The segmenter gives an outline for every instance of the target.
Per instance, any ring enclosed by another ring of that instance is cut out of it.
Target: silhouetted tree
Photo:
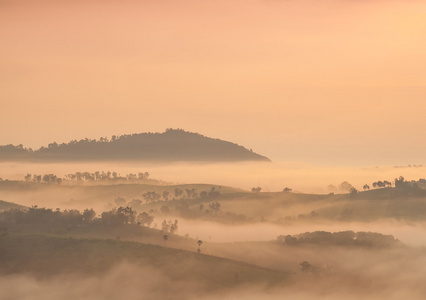
[[[181,189],[177,188],[174,190],[175,197],[178,198],[183,194],[183,191]]]
[[[142,224],[140,225],[145,226],[150,227],[150,226],[154,219],[154,217],[145,212],[141,213],[140,213],[137,218],[138,224]]]
[[[88,223],[92,222],[92,221],[95,217],[96,216],[96,212],[92,209],[88,210],[90,209],[85,209],[83,212],[83,221],[84,223]]]
[[[38,175],[34,174],[33,177],[33,182],[37,182],[37,183],[41,182],[41,175]]]
[[[136,219],[136,213],[131,207],[127,206],[125,207],[119,207],[117,210],[117,214],[121,214],[125,216],[126,223],[130,224],[134,224]]]
[[[221,205],[218,201],[214,201],[210,203],[209,204],[209,208],[215,213],[213,214],[217,214],[220,210],[220,207]]]
[[[342,182],[339,186],[339,190],[343,191],[347,191],[349,192],[353,186],[349,183],[346,181]]]
[[[163,220],[162,225],[162,231],[164,232],[168,232],[170,227],[166,220]]]
[[[358,191],[356,188],[352,187],[349,192],[350,196],[351,197],[355,197],[357,195]]]
[[[176,232],[178,229],[178,220],[175,220],[174,223],[173,223],[169,225],[169,230],[171,234],[172,232],[172,234]]]
[[[262,188],[260,187],[254,187],[250,190],[255,193],[259,193],[260,192]]]
[[[313,270],[313,269],[312,265],[308,262],[306,261],[302,261],[304,262],[300,263],[301,268],[303,272],[308,272]]]
[[[212,198],[217,197],[219,197],[221,194],[219,190],[215,190],[217,189],[214,187],[212,187],[210,191],[208,193],[208,197]],[[219,188],[220,190],[220,187]]]

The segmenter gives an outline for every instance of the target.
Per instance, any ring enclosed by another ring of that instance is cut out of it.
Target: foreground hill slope
[[[60,274],[82,274],[89,275],[101,274],[124,262],[130,263],[133,267],[162,273],[164,277],[172,280],[192,282],[198,285],[204,286],[204,290],[213,290],[254,283],[272,284],[286,281],[287,276],[281,273],[232,260],[154,245],[112,240],[66,238],[36,234],[28,235],[9,234],[0,237],[0,273],[4,275],[28,273],[37,277],[56,276]]]
[[[75,140],[68,143],[58,144],[54,142],[37,150],[25,149],[22,145],[16,146],[10,145],[0,146],[0,160],[51,160],[55,161],[68,160],[131,160],[154,161],[269,161],[269,159],[234,143],[217,139],[210,138],[197,133],[188,132],[180,129],[169,129],[162,133],[144,133],[127,135],[123,135],[118,137],[114,136],[109,140],[106,137],[99,140],[93,140],[85,139],[78,141]]]

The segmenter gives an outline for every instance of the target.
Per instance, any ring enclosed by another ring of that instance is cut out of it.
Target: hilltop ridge
[[[37,150],[28,149],[19,144],[18,146],[10,145],[0,146],[0,160],[77,160],[130,160],[153,161],[271,161],[266,157],[258,154],[244,147],[231,142],[207,137],[198,133],[189,132],[181,129],[168,129],[162,133],[142,133],[117,136],[113,136],[109,139],[103,137],[98,140],[85,138],[78,141],[74,140],[67,143],[59,144],[55,142],[51,143],[46,147],[42,147]]]

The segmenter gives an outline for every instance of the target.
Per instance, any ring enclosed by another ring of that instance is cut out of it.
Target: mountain
[[[103,137],[99,140],[83,139],[79,141],[75,140],[68,143],[58,144],[54,142],[45,147],[35,150],[25,148],[21,145],[16,146],[12,145],[0,146],[0,160],[51,160],[55,161],[70,160],[130,160],[153,161],[271,161],[266,157],[255,153],[237,144],[217,139],[210,138],[197,133],[188,132],[181,129],[168,129],[162,133],[143,133],[118,136],[114,136],[109,140]]]

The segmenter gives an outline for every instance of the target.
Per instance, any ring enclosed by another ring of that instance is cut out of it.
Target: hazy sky
[[[426,1],[386,0],[179,0],[104,0],[52,1],[44,0],[0,0],[0,145],[13,143],[35,148],[53,141],[66,142],[72,139],[88,138],[179,128],[238,143],[275,160],[338,164],[426,164],[425,112],[426,108]]]

